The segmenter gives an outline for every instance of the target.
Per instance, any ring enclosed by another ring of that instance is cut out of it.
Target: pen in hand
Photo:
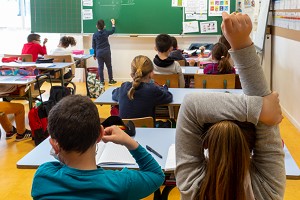
[[[154,154],[160,158],[162,158],[162,155],[161,155],[156,151],[150,147],[151,146],[146,145],[146,149]]]

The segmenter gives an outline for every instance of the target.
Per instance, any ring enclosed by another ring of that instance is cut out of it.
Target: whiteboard
[[[270,0],[261,0],[260,10],[259,12],[257,28],[254,39],[254,44],[257,50],[259,51],[263,51],[264,49],[264,45],[266,30],[268,19],[270,4]]]

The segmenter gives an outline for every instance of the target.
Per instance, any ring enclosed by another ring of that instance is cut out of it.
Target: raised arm
[[[256,199],[283,199],[285,187],[285,175],[284,154],[282,146],[282,143],[278,126],[268,126],[262,123],[258,123],[256,127],[256,140],[251,164],[250,173],[253,191]],[[227,13],[223,13],[223,17],[222,30],[225,36],[232,48],[230,52],[235,64],[238,69],[241,82],[244,93],[248,95],[265,96],[271,92],[267,83],[253,44],[249,36],[252,29],[252,24],[250,19],[247,15],[237,14],[228,15]],[[271,116],[268,110],[267,115]],[[277,121],[280,122],[282,117]],[[265,123],[264,120],[261,121]]]

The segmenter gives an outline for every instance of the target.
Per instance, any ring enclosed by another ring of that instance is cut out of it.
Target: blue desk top
[[[209,89],[191,88],[169,88],[169,90],[173,95],[173,101],[167,105],[174,106],[180,106],[182,103],[185,95],[190,93],[207,92],[227,92],[235,94],[243,94],[243,93],[242,89]],[[95,104],[106,105],[116,105],[119,103],[112,99],[112,92],[116,87],[110,87],[94,101]]]

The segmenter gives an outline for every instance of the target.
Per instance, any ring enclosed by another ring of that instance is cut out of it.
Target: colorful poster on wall
[[[230,13],[230,0],[209,0],[209,16],[222,16],[222,12],[225,12]]]
[[[217,21],[208,21],[204,22],[200,22],[200,27],[201,33],[216,33],[218,31],[217,28]]]

